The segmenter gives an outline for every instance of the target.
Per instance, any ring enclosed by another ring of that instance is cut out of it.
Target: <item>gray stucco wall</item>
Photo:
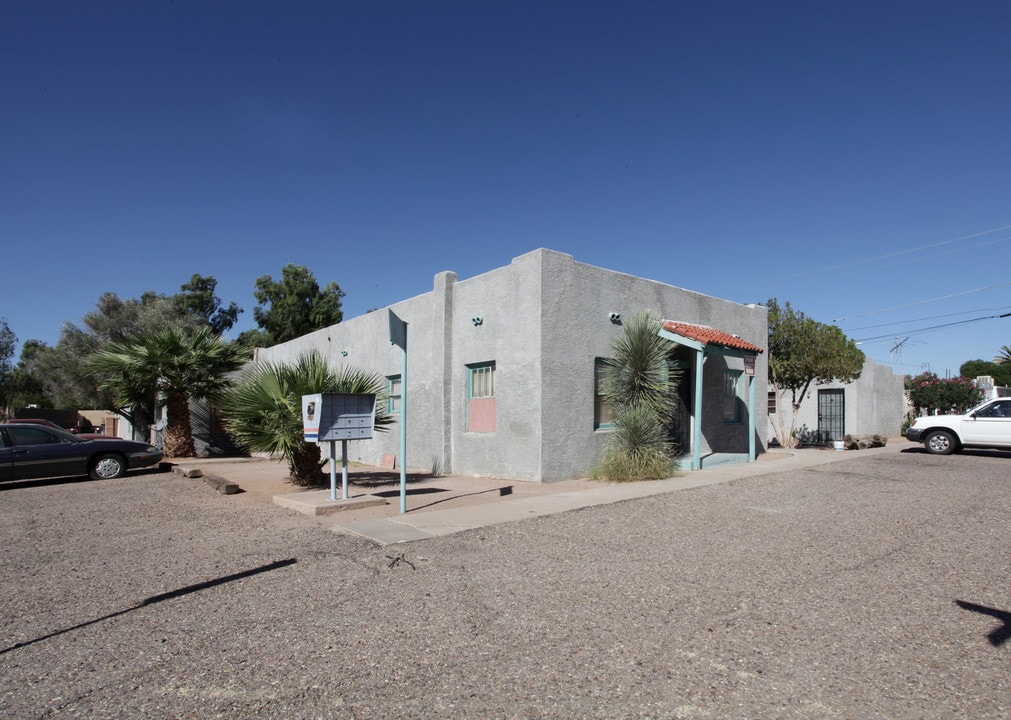
[[[650,310],[664,318],[713,326],[764,348],[767,331],[766,308],[758,306],[746,306],[642,278],[576,262],[570,256],[540,250],[544,275],[551,281],[542,285],[543,307],[542,325],[545,341],[541,361],[544,369],[543,406],[550,415],[543,424],[545,460],[542,469],[543,480],[550,481],[588,474],[599,459],[610,432],[593,430],[594,359],[611,355],[611,342],[623,333],[622,325],[610,322],[609,315],[613,312],[627,319],[644,310]],[[712,444],[724,452],[732,452],[722,446],[731,438],[742,438],[735,444],[747,450],[747,439],[741,426],[729,427],[713,413],[703,412],[703,444],[706,454]],[[767,367],[764,355],[758,356],[755,375],[760,378],[756,406],[756,428],[765,428],[766,408],[763,402]],[[715,396],[722,398],[723,375],[712,371],[714,358],[710,358],[705,376],[704,404]],[[728,357],[728,361],[743,370],[743,360]],[[558,408],[569,408],[567,413],[559,413]]]
[[[859,378],[850,383],[834,382],[811,386],[803,400],[797,415],[796,429],[803,440],[811,439],[818,428],[818,391],[842,389],[844,393],[845,411],[844,417],[845,433],[854,435],[877,434],[887,437],[896,437],[900,435],[905,403],[903,378],[889,367],[880,365],[873,358],[866,358]],[[767,436],[770,440],[776,436],[770,420]],[[790,409],[780,407],[777,412],[784,413],[787,421],[790,416]]]
[[[713,326],[764,347],[767,331],[765,307],[733,303],[661,283],[575,262],[569,255],[541,249],[516,258],[508,265],[460,282],[451,271],[437,274],[432,292],[392,305],[389,310],[408,323],[407,422],[408,432],[407,466],[416,469],[547,482],[586,476],[599,459],[609,432],[594,429],[594,360],[609,355],[611,343],[623,330],[608,317],[613,311],[627,318],[648,308],[665,318]],[[258,361],[289,362],[308,349],[318,349],[335,365],[350,364],[388,376],[400,375],[401,350],[389,343],[388,309],[381,309],[278,346],[258,350]],[[494,434],[467,432],[467,365],[494,361],[495,365],[496,427]],[[399,426],[370,440],[348,443],[351,459],[376,465],[384,454],[399,454]],[[741,431],[703,415],[704,443],[718,445],[741,435]],[[765,399],[766,358],[760,354],[756,369],[756,428],[766,427]],[[705,397],[722,391],[722,374],[710,373],[707,366]]]

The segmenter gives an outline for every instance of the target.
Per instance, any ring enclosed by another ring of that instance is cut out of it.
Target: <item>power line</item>
[[[991,307],[958,312],[918,318],[907,320],[850,328],[846,330],[849,333],[861,330],[865,330],[883,327],[894,326],[926,321],[931,320],[983,312],[996,311],[1010,309],[1007,307],[997,308]]]
[[[912,330],[903,331],[903,335],[911,335],[922,334],[950,327],[978,322],[983,320],[1008,317],[1011,317],[1011,313],[1004,313],[1006,314],[985,316],[971,319],[948,323]],[[855,342],[867,342],[894,338],[894,332],[888,334],[859,339]]]
[[[912,248],[892,252],[881,255],[834,265],[828,265],[791,274],[772,278],[764,279],[760,282],[774,282],[812,275],[822,272],[840,270],[913,253],[921,253],[926,250],[1011,229],[1011,225],[1006,225],[987,230]],[[1010,238],[1002,238],[997,240],[989,241],[970,246],[970,248],[1002,241]]]
[[[1006,241],[1011,239],[1011,235],[963,247],[953,248],[915,258],[916,261],[930,259],[954,253],[964,253],[969,250]],[[844,272],[837,273],[838,276],[850,275],[871,270],[881,270],[890,267],[899,266],[908,264],[910,260],[903,259],[895,262],[877,265],[873,268],[857,268]],[[902,251],[902,253],[917,252],[921,249]],[[860,262],[868,262],[872,259]]]
[[[947,295],[914,302],[882,309],[848,316],[835,319],[831,323],[837,323],[844,320],[884,313],[928,303],[952,298],[987,290],[1011,285],[1011,281],[1002,283],[991,285]]]

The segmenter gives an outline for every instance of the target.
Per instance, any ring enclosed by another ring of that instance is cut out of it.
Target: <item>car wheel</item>
[[[124,459],[121,455],[113,453],[107,453],[97,457],[92,463],[89,472],[90,477],[95,480],[112,479],[122,476],[126,470],[126,464]]]
[[[929,433],[924,440],[925,449],[930,453],[934,454],[947,455],[952,453],[957,449],[958,445],[956,437],[950,432],[941,430]]]

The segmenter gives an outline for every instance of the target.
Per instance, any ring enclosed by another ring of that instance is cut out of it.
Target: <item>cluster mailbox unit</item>
[[[342,394],[321,393],[302,396],[302,415],[305,442],[330,442],[330,456],[331,500],[336,501],[336,473],[335,462],[337,441],[342,441],[342,461],[343,499],[348,500],[347,455],[347,440],[372,439],[375,417],[376,396],[372,394]]]

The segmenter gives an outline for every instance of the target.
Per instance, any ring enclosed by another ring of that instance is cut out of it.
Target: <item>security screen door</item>
[[[818,439],[822,442],[827,442],[843,440],[845,433],[845,402],[843,389],[818,390]]]

